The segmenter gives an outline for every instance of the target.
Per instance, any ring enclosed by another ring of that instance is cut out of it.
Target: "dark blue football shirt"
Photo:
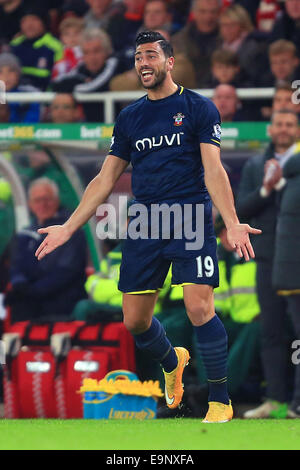
[[[132,175],[132,188],[134,196],[138,202],[148,203],[161,202],[170,200],[178,201],[191,196],[199,196],[199,203],[210,198],[204,182],[204,170],[201,158],[200,143],[209,143],[220,147],[221,130],[220,125],[221,121],[219,113],[212,101],[192,91],[180,86],[174,94],[159,100],[151,100],[145,96],[131,104],[120,112],[115,125],[110,153],[131,163],[133,168]]]

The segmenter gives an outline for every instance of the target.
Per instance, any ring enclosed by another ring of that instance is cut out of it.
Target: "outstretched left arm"
[[[213,202],[219,211],[223,219],[227,229],[227,237],[230,244],[237,252],[240,257],[244,256],[247,262],[249,260],[249,256],[255,258],[254,250],[249,239],[249,233],[254,234],[260,234],[262,231],[251,227],[247,224],[240,224],[239,220],[236,213],[232,191],[227,174],[221,162],[220,155],[220,149],[214,145],[201,142],[200,146],[205,175],[205,183]]]

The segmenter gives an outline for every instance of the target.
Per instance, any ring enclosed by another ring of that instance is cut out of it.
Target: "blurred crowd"
[[[242,103],[237,99],[236,88],[247,87],[278,87],[290,85],[299,71],[300,27],[300,2],[296,0],[151,0],[48,0],[41,2],[34,0],[0,0],[0,80],[4,81],[8,92],[54,91],[62,95],[47,109],[41,109],[38,103],[27,104],[11,103],[2,107],[1,122],[33,122],[47,121],[58,123],[80,121],[96,122],[103,121],[103,107],[98,103],[87,103],[79,107],[72,96],[73,92],[87,93],[113,91],[140,90],[141,85],[134,69],[134,47],[136,34],[143,30],[155,30],[161,32],[173,44],[176,60],[173,76],[176,82],[188,88],[216,88],[214,99],[220,110],[224,121],[268,120],[271,114],[269,102],[261,102],[256,104]],[[234,112],[222,112],[225,101],[231,102]]]

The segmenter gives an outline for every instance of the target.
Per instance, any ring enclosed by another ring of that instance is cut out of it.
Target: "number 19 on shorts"
[[[198,278],[202,278],[203,276],[208,277],[212,277],[214,273],[214,266],[213,259],[209,256],[205,256],[203,260],[201,255],[196,258],[197,264],[197,276]]]

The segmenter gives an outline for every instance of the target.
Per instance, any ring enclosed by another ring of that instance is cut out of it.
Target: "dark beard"
[[[152,85],[146,86],[143,84],[141,76],[139,76],[140,81],[142,85],[145,89],[152,89],[152,90],[156,89],[161,86],[161,84],[165,81],[167,74],[168,73],[164,70],[161,70],[158,75],[154,77],[156,78]]]

